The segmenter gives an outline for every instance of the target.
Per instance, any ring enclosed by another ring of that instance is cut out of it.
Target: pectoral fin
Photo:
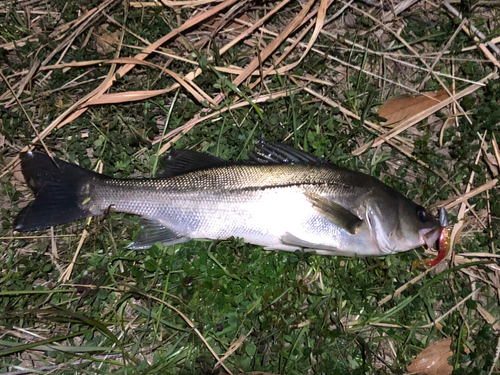
[[[166,227],[157,221],[144,219],[142,221],[142,227],[138,234],[132,243],[127,246],[127,248],[135,250],[147,249],[153,246],[156,242],[160,242],[166,245],[169,245],[184,242],[189,240],[189,238],[184,237],[171,229]]]
[[[315,209],[327,220],[331,222],[338,227],[343,229],[350,234],[356,234],[362,222],[360,218],[342,206],[327,198],[321,196],[316,193],[304,193]]]

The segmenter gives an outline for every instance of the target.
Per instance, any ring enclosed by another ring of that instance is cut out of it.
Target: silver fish
[[[116,211],[141,215],[144,220],[143,227],[129,248],[136,249],[148,248],[158,241],[168,245],[195,239],[224,239],[236,237],[269,250],[310,251],[325,255],[362,256],[380,256],[409,250],[425,244],[431,247],[437,240],[440,223],[424,209],[385,184],[368,175],[329,164],[304,152],[282,145],[260,141],[251,161],[246,163],[236,163],[188,150],[172,152],[160,179],[114,179],[56,159],[55,163],[45,154],[30,152],[21,154],[21,169],[28,185],[35,193],[36,199],[21,211],[15,220],[14,227],[16,231],[37,230],[100,214],[112,206]]]

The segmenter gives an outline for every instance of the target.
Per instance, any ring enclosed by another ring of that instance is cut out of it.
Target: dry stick
[[[485,184],[468,192],[457,198],[450,199],[444,202],[440,202],[436,207],[443,207],[448,210],[449,209],[468,200],[473,197],[485,191],[491,190],[498,183],[498,179],[493,179]]]
[[[26,86],[30,81],[34,75],[40,65],[40,62],[37,58],[33,64],[27,75],[23,78],[19,84],[17,89],[17,93],[12,93],[15,95],[14,96],[10,101],[5,104],[5,108],[9,108],[8,107],[17,100],[15,99],[20,97],[23,91]],[[12,92],[13,88],[11,88]]]
[[[197,124],[228,111],[251,105],[248,101],[245,100],[238,103],[233,104],[211,113],[203,117],[199,117],[196,121],[187,123],[183,125],[178,127],[167,134],[163,138],[159,138],[151,143],[155,144],[163,141],[177,136],[182,133],[186,133],[188,131]],[[251,98],[252,103],[258,104],[273,99],[289,96],[292,90],[283,90],[285,91],[275,92],[267,95],[263,95],[256,98]],[[138,152],[141,153],[146,150],[145,148]],[[295,93],[297,93],[301,89],[296,89]]]
[[[234,343],[230,345],[229,349],[226,352],[219,360],[214,366],[214,370],[221,366],[223,362],[233,354],[243,343],[246,338],[247,337],[253,332],[253,328],[251,328],[249,332],[246,335],[242,334],[241,335]]]
[[[143,294],[148,298],[155,300],[165,305],[169,308],[174,311],[193,329],[209,350],[217,361],[217,363],[221,362],[220,363],[223,368],[228,372],[228,374],[232,375],[232,373],[218,356],[213,349],[208,343],[204,337],[191,320],[179,310],[175,307],[167,302],[157,297],[152,296],[147,294]]]
[[[443,1],[443,5],[455,16],[462,20],[462,15],[452,6],[446,1]],[[469,22],[469,25],[472,31],[482,40],[486,39],[486,36],[473,25]],[[500,55],[500,50],[496,45],[489,41],[485,43],[496,53]]]
[[[77,118],[86,111],[88,107],[77,109],[82,105],[88,102],[91,98],[98,99],[112,84],[115,78],[113,74],[108,74],[107,78],[93,91],[77,102],[60,115],[30,143],[34,143],[46,137],[53,129],[62,127],[67,123]],[[136,56],[136,59],[143,60],[158,47],[170,39],[176,36],[181,32],[212,16],[225,8],[236,2],[238,0],[226,0],[225,2],[209,10],[190,19],[184,24],[149,46]],[[123,76],[135,66],[135,64],[127,64],[119,69],[117,73]],[[4,171],[0,177],[4,176],[9,171],[12,166],[18,162],[18,157],[16,157],[3,169]],[[22,151],[25,151],[29,148],[25,147]]]
[[[483,52],[488,59],[498,68],[500,68],[500,63],[487,48],[485,44],[481,43],[480,42],[479,47]]]
[[[173,30],[168,34],[147,47],[145,49],[135,56],[136,59],[143,60],[163,44],[191,27],[216,14],[220,11],[236,2],[238,0],[226,0],[226,1],[211,9],[192,18],[191,18],[178,28]],[[77,118],[88,109],[88,105],[83,108],[80,108],[73,113],[71,113],[76,106],[71,106],[71,111],[67,111],[56,119],[50,126],[51,129],[62,126],[71,121]],[[85,104],[93,100],[97,101],[104,93],[108,89],[111,87],[115,79],[113,76],[110,80],[106,80],[102,85],[85,97]],[[121,78],[132,69],[136,64],[126,64],[117,71],[117,72]],[[70,112],[72,116],[68,116]]]
[[[462,20],[461,24],[458,26],[453,34],[449,39],[443,49],[441,50],[436,58],[430,67],[432,72],[433,70],[434,72],[434,68],[441,59],[444,54],[448,50],[452,43],[455,39],[458,34],[462,29],[462,27],[465,23],[465,20]],[[421,89],[425,84],[429,78],[431,74],[430,72],[427,72],[427,74],[420,85]]]
[[[64,272],[62,272],[58,280],[60,282],[66,283],[71,277],[72,272],[77,259],[84,242],[88,235],[88,232],[85,228],[82,233],[76,250],[74,254],[71,262]],[[102,174],[103,169],[103,165],[102,161],[99,161],[96,166],[95,171]],[[87,226],[91,223],[92,217],[88,217],[86,225]]]
[[[390,11],[383,14],[382,18],[382,22],[387,22],[392,21],[393,18],[401,13],[412,5],[419,0],[409,0],[407,1],[402,1],[394,7],[394,11]]]
[[[226,52],[240,41],[245,38],[252,33],[259,27],[268,19],[273,15],[292,0],[284,0],[275,7],[267,14],[252,26],[246,30],[222,48],[220,50],[220,55]]]
[[[329,55],[322,51],[316,48],[312,48],[311,50],[326,58],[330,60],[335,61],[343,65],[356,70],[364,73],[378,79],[384,80],[389,83],[402,87],[409,91],[420,94],[417,90],[399,83],[380,76],[367,70],[351,64],[344,61],[333,56]],[[268,30],[264,28],[259,29],[268,34],[273,36],[277,36],[278,34],[274,32]],[[276,70],[277,74],[282,74],[287,71],[285,66]],[[237,19],[234,21],[244,25],[250,25],[251,23]],[[321,33],[328,36],[332,36],[333,35],[324,30],[321,30]],[[286,40],[290,43],[294,43],[295,39],[289,38]],[[299,43],[300,47],[307,48],[307,45],[304,43]],[[442,74],[438,74],[446,77],[447,75]],[[349,2],[347,5],[348,6],[353,2]],[[437,74],[437,72],[433,72]]]
[[[53,50],[45,60],[40,64],[43,66],[47,65],[50,60],[60,51],[66,47],[72,44],[73,40],[87,27],[89,23],[95,19],[103,10],[118,0],[107,0],[107,1],[99,5],[95,10],[73,33],[73,34],[68,37]]]
[[[28,114],[21,103],[19,99],[16,95],[13,89],[1,70],[0,71],[0,76],[4,81],[8,87],[11,91],[14,98],[26,117],[35,133],[39,138],[39,133]],[[53,160],[52,156],[51,156],[47,146],[46,145],[42,140],[41,143],[43,147],[46,152],[51,158]],[[19,157],[17,156],[9,164],[13,164],[11,165],[17,164],[17,161]],[[6,174],[4,172],[0,177],[1,177]],[[26,149],[22,151],[27,151],[27,147]]]
[[[500,151],[496,138],[495,133],[492,133],[492,144],[499,169],[500,169]],[[489,219],[490,228],[491,248],[492,253],[496,255],[495,244],[494,246],[493,237],[493,232],[491,228],[491,219],[490,202],[488,198]],[[500,286],[499,277],[499,272],[495,270],[495,283],[497,286],[497,296],[500,302],[500,289],[499,284]]]
[[[287,38],[289,34],[299,26],[316,0],[310,0],[299,13],[278,37],[277,37],[262,50],[259,57],[255,57],[243,71],[232,83],[236,86],[238,86],[254,72],[259,66],[259,60],[262,61],[266,60],[277,47]],[[209,109],[204,109],[195,116],[183,126],[186,129],[190,129],[198,122],[202,114],[208,113]],[[160,149],[159,154],[163,153],[171,147],[171,144],[176,142],[180,138],[181,134],[177,134],[170,142],[166,144]],[[225,97],[221,91],[214,99],[215,102],[219,103],[223,101]]]
[[[310,13],[304,21],[305,22],[313,16],[317,11],[317,19],[315,24],[316,26],[312,36],[304,51],[298,60],[293,63],[281,68],[277,70],[277,74],[282,74],[296,67],[302,61],[312,48],[323,27],[328,7],[334,2],[330,0],[321,0],[318,10]],[[301,34],[298,38],[295,39],[289,47],[278,59],[273,65],[278,66],[286,57],[299,43],[307,34],[314,24],[312,22]],[[273,68],[269,68],[254,83],[250,85],[250,89],[254,88],[256,85],[274,70]],[[330,18],[332,19],[338,17],[346,9],[348,5],[344,5],[337,13]]]
[[[384,24],[380,22],[377,18],[353,5],[351,5],[351,8],[357,11],[373,20],[373,21],[392,34],[402,43],[404,44],[406,48],[417,57],[432,75],[432,70],[424,59],[416,52],[414,48],[407,43],[406,40],[399,35]],[[437,75],[433,74],[433,76],[438,82],[445,91],[453,98],[451,93],[447,86]],[[461,112],[466,113],[461,107],[459,103],[454,98],[454,101],[461,110]],[[472,123],[471,119],[465,113],[465,117],[471,125]]]
[[[475,295],[479,290],[480,289],[477,289],[464,298],[458,303],[445,313],[439,317],[433,322],[432,323],[417,327],[420,328],[429,328],[433,327],[439,323],[439,322],[452,313],[460,307],[469,299]]]
[[[497,362],[499,361],[500,355],[500,336],[497,342],[495,357],[493,361],[490,369],[488,373],[488,375],[492,375],[494,370],[497,366]]]
[[[172,1],[164,0],[160,0],[158,1],[169,7],[173,8],[182,6],[183,7],[195,7],[201,5],[208,4],[216,2],[221,2],[221,0],[178,0]],[[139,2],[139,6],[140,7],[146,6],[143,4],[149,4],[147,5],[152,6],[159,7],[159,6],[158,2],[154,1],[156,2]],[[138,5],[134,5],[137,7]]]
[[[23,239],[33,239],[46,238],[50,238],[53,236],[49,235],[40,235],[38,236],[8,236],[0,237],[0,240]],[[65,237],[73,237],[76,235],[72,234],[67,234],[69,235],[55,235],[54,237],[58,238]]]
[[[410,286],[415,284],[415,283],[421,279],[426,275],[432,270],[434,270],[436,266],[434,266],[434,267],[426,269],[426,270],[407,282],[396,290],[393,295],[388,295],[378,302],[379,307],[391,300],[392,298],[397,297],[405,290]]]
[[[470,86],[458,93],[427,109],[424,111],[405,120],[389,131],[374,141],[373,144],[366,144],[353,151],[353,155],[359,155],[371,147],[375,147],[381,144],[395,136],[429,116],[435,112],[461,98],[474,92],[482,86],[482,85],[475,84]],[[487,83],[489,80],[498,78],[497,72],[493,72],[478,82],[483,83]]]
[[[458,241],[457,239],[461,233],[465,223],[464,216],[465,218],[465,208],[467,203],[468,205],[468,200],[462,200],[460,208],[457,217],[458,222],[453,226],[450,237],[451,247],[450,245],[451,250],[449,256],[453,257],[454,253],[454,246]],[[472,170],[469,181],[466,188],[465,192],[467,195],[470,191],[475,174]],[[474,164],[478,164],[482,151],[480,147]],[[486,134],[486,130],[481,139],[481,147],[484,143]],[[485,227],[481,220],[478,219],[478,222],[482,224],[485,229]],[[452,259],[452,260],[455,265],[455,259]]]

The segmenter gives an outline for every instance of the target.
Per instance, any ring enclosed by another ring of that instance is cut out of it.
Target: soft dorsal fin
[[[221,158],[190,150],[172,150],[163,160],[160,168],[155,177],[158,178],[165,178],[172,177],[195,171],[231,165],[235,164]]]
[[[329,199],[314,193],[305,193],[306,196],[316,210],[327,220],[351,234],[356,234],[362,222],[360,218],[342,206]]]
[[[325,163],[324,160],[311,155],[303,151],[295,149],[289,146],[282,144],[267,142],[259,138],[258,143],[254,146],[256,147],[255,151],[250,154],[250,161],[255,163],[262,164],[318,164]]]

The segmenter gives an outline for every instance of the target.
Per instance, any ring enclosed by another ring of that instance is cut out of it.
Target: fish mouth
[[[429,248],[432,248],[438,239],[439,233],[439,228],[424,228],[426,229],[421,229],[419,232],[420,237],[422,241],[422,245],[426,244]]]

